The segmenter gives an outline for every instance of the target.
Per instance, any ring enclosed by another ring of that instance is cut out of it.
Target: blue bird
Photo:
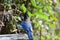
[[[27,14],[26,12],[24,15],[24,19],[21,24],[23,29],[26,31],[28,36],[29,40],[33,40],[33,34],[32,30],[33,32],[32,26],[30,20],[30,19]]]

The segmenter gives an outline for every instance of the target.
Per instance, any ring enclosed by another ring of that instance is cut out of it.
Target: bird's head
[[[26,21],[29,17],[27,12],[25,13],[24,14],[24,21]]]

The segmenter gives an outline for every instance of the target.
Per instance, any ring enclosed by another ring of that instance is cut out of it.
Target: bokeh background
[[[2,17],[3,19],[2,15],[8,13],[6,12],[11,13],[11,15],[14,19],[15,20],[10,20],[9,24],[7,21],[6,23],[7,27],[8,25],[10,29],[14,30],[16,29],[15,25],[16,27],[16,22],[17,24],[22,22],[23,18],[23,14],[27,12],[31,20],[32,26],[33,28],[34,40],[60,40],[60,0],[0,0],[0,21],[3,25],[2,21]],[[8,29],[4,29],[7,30],[8,30],[7,33],[12,32]],[[4,32],[4,30],[1,31]],[[15,33],[17,31],[13,32]],[[21,30],[21,25],[20,28]],[[23,32],[25,31],[20,31]],[[20,20],[19,18],[20,16]],[[11,17],[10,16],[10,18],[11,18]],[[1,24],[1,26],[2,26],[2,25]],[[19,26],[19,25],[18,24],[18,26]],[[5,31],[5,33],[6,33],[6,32]]]

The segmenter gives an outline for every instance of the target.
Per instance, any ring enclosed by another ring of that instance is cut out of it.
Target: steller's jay
[[[24,19],[21,24],[23,29],[27,32],[27,33],[29,40],[33,40],[33,31],[32,33],[33,29],[32,31],[32,26],[30,22],[30,18],[29,18],[27,13],[24,14]]]

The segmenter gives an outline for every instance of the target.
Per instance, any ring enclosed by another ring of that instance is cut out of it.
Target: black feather
[[[27,18],[28,20],[29,15],[28,17],[27,11],[24,15],[24,20],[25,22]]]

